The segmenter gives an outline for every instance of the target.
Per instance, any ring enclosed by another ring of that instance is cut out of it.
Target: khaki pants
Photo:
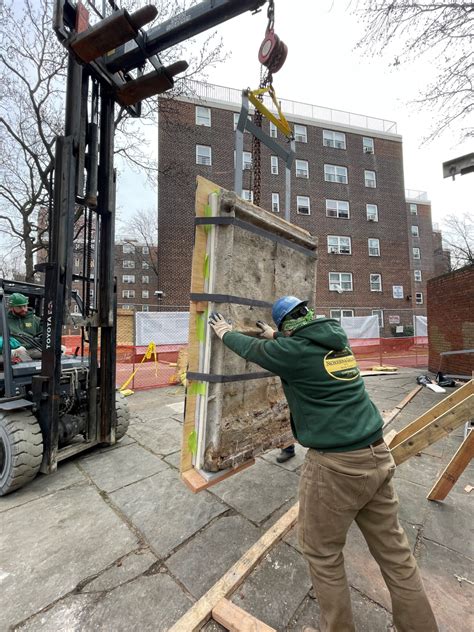
[[[391,596],[394,624],[398,632],[437,632],[438,628],[424,589],[417,566],[405,534],[398,521],[398,499],[391,480],[395,470],[394,461],[386,444],[345,453],[325,453],[312,449],[308,450],[301,475],[299,493],[300,505],[298,525],[299,544],[310,566],[311,577],[320,608],[320,632],[355,632],[349,590],[344,566],[343,549],[350,524],[355,520],[368,544],[369,550],[379,565]]]

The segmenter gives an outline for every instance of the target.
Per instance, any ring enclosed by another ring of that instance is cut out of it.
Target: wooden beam
[[[257,563],[262,559],[269,549],[273,546],[293,527],[297,520],[299,506],[297,502],[293,507],[276,522],[230,569],[216,584],[212,587],[170,628],[168,632],[197,632],[211,616],[213,610],[221,599],[228,597],[244,580],[251,572]]]
[[[474,433],[472,430],[464,440],[459,448],[432,488],[427,497],[430,500],[444,500],[450,491],[474,456]]]
[[[227,599],[221,599],[212,610],[212,618],[221,625],[231,632],[276,632],[275,628],[269,626]]]
[[[474,393],[474,384],[472,379],[464,385],[420,416],[400,431],[392,443],[392,448],[396,446],[432,422],[455,405],[463,401],[465,398]]]
[[[391,452],[396,464],[400,464],[409,458],[440,439],[470,419],[473,415],[474,395],[470,395],[442,414],[424,425],[421,429],[414,433],[401,442],[397,442],[401,433],[397,434],[391,445]]]
[[[385,435],[384,436],[384,440],[387,446],[390,447],[393,440],[397,434],[397,431],[393,429],[392,429]]]
[[[194,494],[204,490],[241,471],[255,464],[255,459],[251,459],[236,467],[219,472],[218,475],[208,480],[203,476],[200,473],[197,469],[193,468],[182,473],[181,478],[186,485]]]

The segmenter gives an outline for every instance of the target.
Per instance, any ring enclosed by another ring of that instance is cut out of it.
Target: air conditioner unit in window
[[[372,148],[368,147],[364,147],[364,153],[371,154],[375,153],[374,152],[374,150]]]
[[[373,222],[375,222],[375,218],[374,217],[370,217],[369,216],[368,221]]]

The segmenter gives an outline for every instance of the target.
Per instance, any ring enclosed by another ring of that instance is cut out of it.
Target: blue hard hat
[[[285,317],[297,307],[300,306],[307,306],[308,301],[299,299],[299,298],[292,296],[284,296],[275,301],[272,307],[272,316],[273,320],[277,327],[279,329]]]

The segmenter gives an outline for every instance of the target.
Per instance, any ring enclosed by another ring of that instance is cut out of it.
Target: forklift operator
[[[28,351],[31,357],[40,357],[39,344],[41,340],[42,328],[42,323],[41,318],[36,315],[31,308],[28,307],[28,298],[24,295],[20,293],[12,293],[9,299],[8,323],[10,336],[18,336],[22,344]]]

